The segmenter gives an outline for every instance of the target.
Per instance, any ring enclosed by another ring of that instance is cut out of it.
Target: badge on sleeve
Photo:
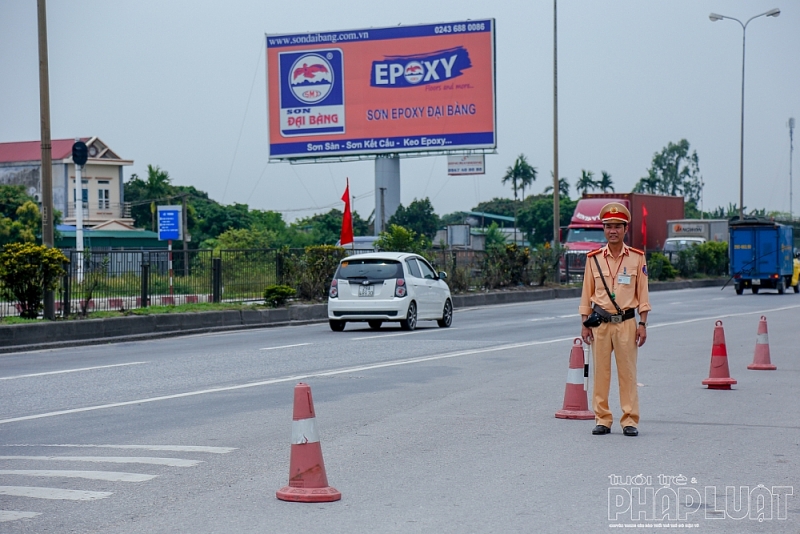
[[[647,267],[645,263],[642,268],[642,273],[646,276],[648,276]]]

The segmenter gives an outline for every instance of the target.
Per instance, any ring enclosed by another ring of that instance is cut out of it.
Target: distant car
[[[341,261],[331,282],[328,299],[328,313],[330,328],[334,331],[343,331],[347,322],[367,322],[372,329],[379,329],[384,322],[398,322],[403,330],[414,330],[419,320],[437,320],[439,327],[448,327],[452,324],[453,308],[450,290],[445,281],[447,275],[443,272],[436,273],[430,263],[419,255],[409,253],[381,252],[353,255],[345,258]]]
[[[706,242],[706,239],[701,237],[682,237],[678,238],[670,238],[666,239],[663,249],[663,253],[669,257],[672,263],[677,263],[678,259],[678,252],[685,250],[693,246],[702,244]]]

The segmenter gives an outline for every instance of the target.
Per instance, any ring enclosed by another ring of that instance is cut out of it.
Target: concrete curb
[[[62,321],[0,326],[0,354],[5,353],[48,349],[113,342],[132,341],[233,330],[308,324],[327,321],[327,304],[309,305],[298,305],[277,309],[217,311],[213,312],[165,314],[97,319]],[[476,307],[580,297],[581,287],[500,291],[452,296],[454,308]],[[726,279],[705,279],[671,282],[652,282],[649,291],[659,291],[722,286]]]

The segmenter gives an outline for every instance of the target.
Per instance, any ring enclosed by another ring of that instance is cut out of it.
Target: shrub
[[[286,305],[285,304],[289,298],[294,297],[297,292],[294,288],[284,285],[271,285],[266,287],[264,294],[265,301],[270,307],[275,308]]]
[[[659,281],[662,281],[675,278],[677,271],[670,261],[668,257],[662,253],[654,252],[647,261],[648,274],[651,279]]]
[[[559,265],[559,260],[566,249],[560,245],[552,248],[548,242],[542,246],[537,248],[534,252],[531,259],[531,277],[540,286],[544,285],[545,281],[549,279],[555,280]]]
[[[520,285],[528,282],[528,273],[527,268],[531,259],[531,254],[529,248],[522,248],[514,244],[508,244],[504,246],[493,246],[486,251],[482,267],[483,286],[489,289],[509,285]]]
[[[54,289],[60,277],[66,273],[63,265],[69,261],[60,250],[30,243],[10,243],[5,246],[0,256],[0,279],[4,296],[18,301],[20,308],[20,317],[32,319],[36,318],[43,307],[42,303],[45,292]]]
[[[293,254],[283,258],[283,278],[288,285],[293,285],[297,290],[297,294],[300,298],[310,300],[319,300],[325,298],[329,284],[337,268],[339,261],[347,255],[347,251],[343,248],[330,245],[317,245],[306,247],[303,256]]]
[[[717,242],[709,241],[693,247],[691,249],[694,255],[697,270],[708,275],[725,275],[728,270],[728,244],[723,242]]]
[[[381,232],[379,237],[375,242],[375,247],[384,251],[417,253],[416,254],[423,255],[430,247],[430,242],[424,235],[420,236],[414,231],[392,223],[387,231]]]

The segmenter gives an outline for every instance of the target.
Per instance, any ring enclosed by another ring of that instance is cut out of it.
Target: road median
[[[0,326],[0,353],[5,353],[127,341],[133,341],[175,336],[234,330],[308,324],[327,321],[327,305],[323,304],[295,305],[284,308],[158,314],[81,320],[58,321]],[[567,288],[520,289],[453,295],[455,309],[580,297],[581,287]],[[653,282],[650,286],[650,291],[657,291],[722,286],[726,279],[703,279],[668,282]]]

